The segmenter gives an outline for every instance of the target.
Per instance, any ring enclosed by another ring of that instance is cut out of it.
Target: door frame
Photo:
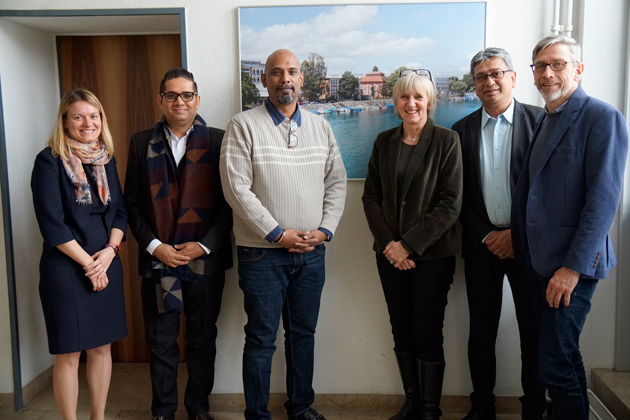
[[[630,266],[625,263],[625,254],[630,251],[630,156],[627,161],[624,185],[618,216],[620,237],[619,244],[617,287],[615,358],[614,367],[616,371],[630,371],[630,335],[628,331],[630,324],[630,307],[628,303],[630,299]],[[630,129],[630,53],[626,57],[625,104],[624,115],[626,119],[626,126]],[[627,28],[626,39],[626,46],[630,46],[630,28]],[[630,6],[626,11],[626,22],[630,22]]]
[[[8,160],[5,133],[4,115],[2,103],[2,80],[0,80],[0,195],[2,202],[2,210],[4,233],[6,268],[8,291],[13,383],[14,411],[22,411],[25,405],[23,387],[20,350],[19,343],[18,314],[16,290],[16,279],[14,261],[14,249],[9,188]],[[59,10],[0,10],[0,17],[76,17],[135,16],[166,15],[179,15],[179,31],[181,47],[181,60],[183,68],[188,68],[185,8],[180,8],[113,9]],[[88,32],[81,35],[90,35]]]

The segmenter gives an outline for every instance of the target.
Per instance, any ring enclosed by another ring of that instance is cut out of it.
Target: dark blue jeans
[[[530,290],[533,299],[536,318],[540,326],[539,361],[539,372],[541,381],[548,390],[553,403],[555,420],[589,420],[589,405],[585,370],[579,348],[579,338],[588,313],[591,307],[591,299],[595,290],[598,280],[592,279],[580,279],[571,295],[569,307],[565,307],[562,299],[558,309],[550,307],[546,299],[546,291],[550,278],[538,275],[528,260],[527,274]]]
[[[244,294],[244,305],[248,319],[245,329],[246,336],[243,357],[243,376],[246,405],[245,416],[246,420],[270,419],[271,415],[267,408],[269,400],[272,358],[276,348],[275,343],[281,314],[285,332],[286,386],[288,400],[285,407],[289,415],[298,414],[310,407],[314,400],[314,392],[312,385],[314,362],[314,337],[319,311],[321,294],[325,279],[325,247],[321,243],[314,251],[302,254],[290,253],[284,249],[274,249],[238,247],[239,284]]]

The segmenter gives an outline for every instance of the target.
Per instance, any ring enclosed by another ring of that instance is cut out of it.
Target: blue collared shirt
[[[264,104],[271,117],[276,125],[280,125],[287,117],[282,114],[273,103],[267,99]],[[284,230],[279,225],[271,231],[265,238],[268,242],[273,243],[275,239],[279,237]],[[300,128],[301,126],[301,111],[299,105],[296,105],[296,110],[290,119],[295,120]],[[327,238],[326,241],[330,241],[334,235],[328,230],[320,227],[319,230],[326,234]]]
[[[272,102],[267,99],[264,103],[266,108],[273,120],[276,125],[280,125],[287,117],[282,114]],[[290,119],[295,120],[301,128],[301,111],[299,105],[296,105],[296,110]]]
[[[510,105],[503,114],[499,115],[496,119],[492,117],[483,109],[481,123],[482,142],[480,146],[480,166],[482,170],[482,190],[487,212],[491,223],[497,226],[510,226],[511,200],[510,171],[510,163],[512,144],[514,108],[514,100]]]

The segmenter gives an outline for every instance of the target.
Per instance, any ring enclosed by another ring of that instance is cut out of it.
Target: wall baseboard
[[[405,399],[404,395],[396,394],[316,394],[313,407],[322,411],[334,411],[395,412],[401,407]],[[210,397],[210,403],[211,411],[237,411],[245,409],[244,395],[240,393],[219,394],[213,393]],[[468,395],[443,395],[440,406],[444,413],[467,413],[471,407]],[[511,414],[521,414],[521,404],[517,396],[496,396],[496,412]],[[269,411],[282,411],[287,397],[282,393],[272,393],[270,396]]]
[[[0,409],[10,408],[14,408],[13,393],[0,393]]]
[[[50,366],[25,386],[22,391],[25,406],[34,398],[44,390],[52,385],[53,375],[53,366]],[[14,393],[0,393],[0,408],[14,408]]]
[[[48,387],[52,385],[53,381],[53,366],[50,366],[30,382],[24,386],[22,391],[23,395],[24,405],[25,406],[35,397]]]

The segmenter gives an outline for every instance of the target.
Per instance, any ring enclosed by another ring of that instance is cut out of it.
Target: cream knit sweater
[[[307,112],[301,112],[301,125],[296,132],[298,139],[298,147],[288,148],[290,119],[286,118],[277,126],[264,105],[254,109],[237,114],[227,126],[221,150],[220,171],[224,195],[233,210],[234,220],[233,229],[237,245],[266,248],[280,247],[264,239],[275,227],[310,231],[324,228],[334,233],[343,212],[346,193],[346,173],[333,132],[328,122],[321,117]]]

